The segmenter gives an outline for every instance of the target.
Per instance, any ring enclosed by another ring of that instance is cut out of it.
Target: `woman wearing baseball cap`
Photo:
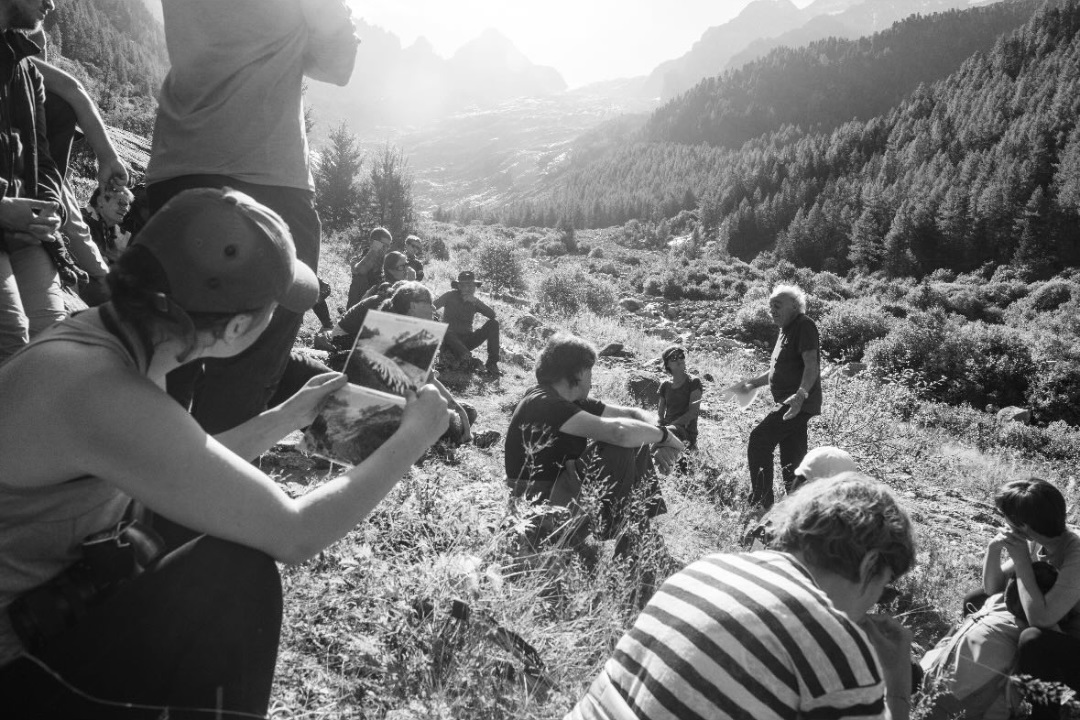
[[[277,215],[240,192],[208,189],[182,192],[155,215],[109,274],[112,301],[57,324],[0,368],[0,677],[0,704],[15,717],[116,717],[116,702],[171,709],[171,718],[198,709],[263,715],[267,710],[280,630],[281,590],[276,562],[302,562],[345,535],[386,495],[412,464],[447,428],[446,403],[430,385],[409,395],[400,429],[364,463],[293,500],[251,462],[291,431],[311,423],[323,399],[346,383],[338,373],[317,376],[284,404],[213,438],[164,392],[166,374],[187,361],[240,354],[260,335],[277,304],[303,313],[318,297],[318,282],[310,268],[298,261],[287,227]],[[158,553],[152,533],[128,523],[132,501],[199,534],[193,540]]]

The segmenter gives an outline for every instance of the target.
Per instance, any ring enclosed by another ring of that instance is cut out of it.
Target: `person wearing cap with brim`
[[[657,412],[661,423],[673,427],[679,438],[686,443],[688,449],[695,449],[698,433],[697,423],[703,390],[700,379],[686,372],[686,351],[682,346],[674,345],[665,349],[661,356],[664,369],[671,377],[662,382],[658,391],[659,397]]]
[[[278,306],[298,311],[311,305],[319,292],[315,273],[298,259],[282,218],[240,192],[191,189],[178,195],[156,214],[110,271],[111,301],[58,323],[0,367],[0,615],[0,696],[12,717],[98,717],[101,709],[85,699],[160,707],[203,708],[261,716],[267,712],[280,631],[281,589],[276,562],[302,563],[348,533],[386,494],[448,426],[447,404],[431,385],[408,395],[399,429],[363,463],[293,499],[251,462],[290,432],[313,422],[324,399],[346,383],[341,374],[318,375],[280,406],[213,437],[165,393],[165,376],[183,363],[241,353],[255,342]],[[85,538],[118,525],[132,501],[186,529],[191,540],[166,549],[166,555],[70,619],[73,624],[56,632],[35,613],[7,613],[23,596],[66,578]],[[52,674],[73,690],[59,693]]]
[[[443,341],[443,348],[459,360],[469,361],[472,350],[486,343],[487,353],[486,370],[493,375],[501,374],[498,365],[500,354],[500,333],[495,311],[476,296],[476,291],[482,284],[472,271],[461,271],[457,279],[451,281],[451,290],[438,297],[434,303],[436,309],[444,308],[442,319],[449,326]],[[474,316],[478,313],[487,318],[486,322],[477,329],[473,329]]]

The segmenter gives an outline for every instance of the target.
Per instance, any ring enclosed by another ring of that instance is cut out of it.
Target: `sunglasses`
[[[405,264],[400,264],[398,265],[392,266],[393,271],[394,270],[399,271],[406,269],[407,265]]]
[[[683,360],[686,357],[684,353],[679,352],[672,354],[667,357],[667,361]]]

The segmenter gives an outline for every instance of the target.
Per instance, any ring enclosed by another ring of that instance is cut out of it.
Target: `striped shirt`
[[[880,718],[884,716],[884,682],[874,651],[862,630],[836,608],[799,561],[784,553],[764,551],[748,554],[716,554],[693,563],[664,583],[622,639],[589,691],[564,720],[685,720],[731,718],[758,720],[806,718]]]

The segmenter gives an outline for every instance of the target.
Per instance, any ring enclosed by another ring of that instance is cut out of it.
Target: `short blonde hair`
[[[778,284],[773,289],[770,295],[770,300],[777,297],[788,297],[796,303],[800,313],[805,313],[807,306],[807,298],[806,294],[798,285],[790,284]]]

